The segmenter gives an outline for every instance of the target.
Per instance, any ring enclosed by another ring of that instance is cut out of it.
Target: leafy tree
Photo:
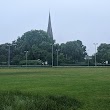
[[[23,34],[21,38],[20,37],[15,41],[12,43],[17,45],[16,48],[15,53],[15,58],[14,56],[15,60],[17,58],[16,56],[20,55],[22,57],[19,57],[19,60],[23,60],[25,59],[25,55],[24,51],[28,51],[28,59],[31,60],[35,60],[39,59],[45,62],[46,61],[48,60],[47,56],[50,52],[51,45],[49,44],[51,44],[51,40],[48,36],[46,32],[41,30],[33,30],[29,31]]]
[[[0,47],[0,64],[7,64],[8,58],[8,48],[7,43],[5,44],[1,44]]]
[[[66,59],[67,62],[70,63],[75,63],[79,62],[84,61],[85,55],[87,54],[86,51],[86,47],[82,44],[83,43],[79,40],[75,41],[70,41],[65,44],[63,44],[65,43],[61,44],[61,51],[64,55]]]
[[[97,61],[100,63],[105,63],[105,61],[109,61],[110,64],[110,44],[102,43],[98,48],[97,57]]]
[[[59,50],[58,55],[59,60],[59,64],[63,64],[63,63],[67,64],[71,64],[80,62],[84,61],[84,58],[86,54],[86,48],[82,43],[80,40],[67,42],[68,43],[62,43],[60,46],[57,42],[57,44],[53,44],[55,43],[55,40],[51,40],[53,39],[49,37],[45,31],[41,30],[32,30],[25,33],[20,37],[17,38],[17,40],[13,41],[10,48],[10,60],[11,62],[9,63],[17,65],[20,64],[25,64],[25,60],[26,58],[25,53],[26,55],[25,51],[28,51],[27,58],[29,62],[27,63],[30,64],[39,64],[38,61],[42,62],[46,62],[47,61],[50,66],[52,62],[52,43],[53,45],[53,55],[54,65],[57,65],[57,54],[56,50]],[[7,44],[4,44],[0,45],[0,64],[7,64],[8,58],[8,46],[6,46],[10,44],[5,43]]]

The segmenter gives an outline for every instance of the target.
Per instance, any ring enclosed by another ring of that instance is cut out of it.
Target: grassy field
[[[107,68],[1,68],[0,71],[0,110],[52,110],[110,110],[110,69],[109,67]]]

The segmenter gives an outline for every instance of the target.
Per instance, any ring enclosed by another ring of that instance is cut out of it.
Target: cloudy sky
[[[5,42],[10,42],[10,43],[18,38],[18,36],[22,36],[23,34],[24,33],[33,29],[37,29],[37,30],[41,29],[46,31],[47,30],[48,18],[49,10],[51,14],[51,16],[52,23],[54,38],[57,43],[64,43],[68,41],[81,40],[86,47],[87,45],[87,50],[90,55],[94,54],[94,48],[95,50],[93,43],[98,43],[99,46],[101,42],[102,43],[110,43],[110,0],[0,0],[0,44],[7,43]]]

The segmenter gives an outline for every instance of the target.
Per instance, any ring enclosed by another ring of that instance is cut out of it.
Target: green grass
[[[25,108],[27,107],[26,105],[30,103],[30,106],[32,110],[80,110],[110,110],[110,68],[13,68],[15,69],[9,68],[1,68],[0,71],[0,110],[30,110],[30,108]],[[19,104],[22,100],[24,104]],[[18,106],[16,102],[17,100],[19,101]],[[18,108],[13,108],[16,106]],[[36,107],[41,106],[38,108]],[[46,103],[43,102],[45,101]]]
[[[76,100],[69,97],[63,96],[45,96],[45,97],[37,95],[33,95],[28,93],[29,94],[24,94],[20,92],[14,91],[16,92],[5,92],[0,94],[1,95],[0,98],[0,109],[3,110],[72,110],[70,109],[74,110],[78,110],[76,109],[81,106],[81,103]]]

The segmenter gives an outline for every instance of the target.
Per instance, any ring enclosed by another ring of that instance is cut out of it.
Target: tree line
[[[85,65],[87,64],[88,57],[85,56],[88,56],[86,50],[86,46],[83,45],[82,41],[78,40],[74,41],[69,41],[65,43],[59,44],[54,42],[56,41],[49,37],[45,31],[41,30],[30,30],[32,31],[25,32],[22,36],[17,38],[18,39],[14,41],[13,40],[11,44],[7,43],[3,44],[0,45],[0,65],[6,65],[10,62],[11,65],[25,65],[26,63],[26,51],[27,53],[27,64],[30,65],[51,65],[52,63],[52,43],[53,45],[53,65],[82,65],[80,64]],[[101,64],[104,64],[106,60],[107,61],[110,62],[110,44],[101,44],[98,48],[98,50],[96,54],[97,56],[97,62]],[[89,59],[89,64],[94,65],[94,55],[93,54],[92,59]]]

